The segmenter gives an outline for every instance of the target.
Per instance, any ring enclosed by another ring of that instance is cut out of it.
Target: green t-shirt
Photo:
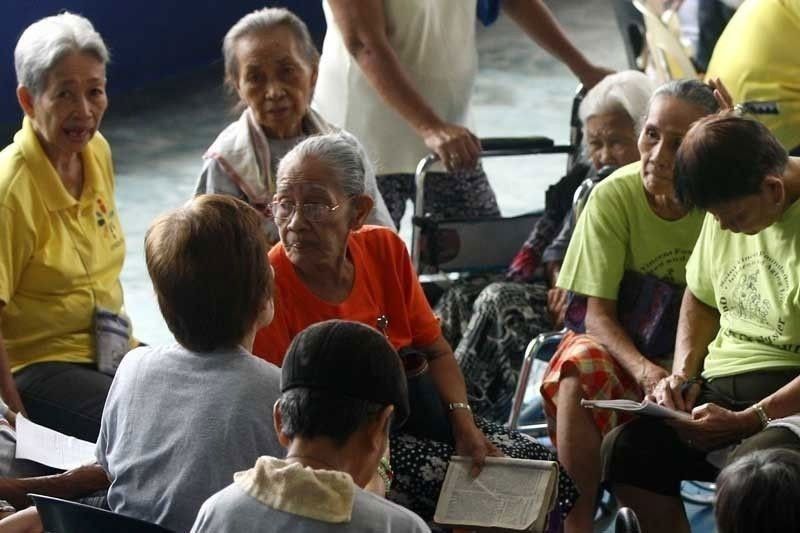
[[[649,207],[640,173],[641,164],[637,162],[619,169],[611,176],[599,184],[592,193],[579,219],[560,272],[557,286],[584,295],[616,300],[623,273],[629,270],[652,275],[678,285],[685,285],[686,266],[703,222],[703,213],[693,212],[678,220],[670,221],[661,218]]]
[[[703,377],[709,378],[746,373],[760,370],[800,367],[800,253],[800,200],[787,209],[780,221],[755,235],[737,234],[722,230],[712,215],[707,216],[695,249],[687,266],[687,286],[699,300],[720,311],[720,330],[710,345],[704,364]]]

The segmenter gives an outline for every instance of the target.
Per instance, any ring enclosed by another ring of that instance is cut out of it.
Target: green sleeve
[[[559,287],[584,295],[608,299],[616,300],[620,283],[624,272],[627,246],[630,239],[630,234],[622,189],[618,184],[611,182],[603,182],[593,191],[579,219],[574,233],[571,239],[557,282]]]
[[[686,267],[686,276],[687,286],[695,297],[710,307],[717,308],[716,296],[712,280],[712,272],[713,266],[712,262],[714,245],[713,238],[714,234],[720,230],[716,221],[712,215],[707,214],[704,220],[701,232]]]

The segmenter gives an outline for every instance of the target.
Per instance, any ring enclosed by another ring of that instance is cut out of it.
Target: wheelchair
[[[419,161],[415,174],[416,192],[412,222],[411,259],[432,306],[453,281],[462,276],[499,272],[506,269],[520,247],[524,243],[543,211],[538,210],[511,217],[493,217],[448,219],[444,220],[437,219],[425,206],[425,181],[431,169],[439,160],[437,154],[430,154]],[[583,132],[578,115],[578,110],[585,92],[579,84],[572,102],[570,118],[570,144],[557,144],[550,138],[538,136],[506,138],[485,138],[480,140],[482,149],[480,158],[558,154],[565,154],[567,171],[575,165],[579,159]]]

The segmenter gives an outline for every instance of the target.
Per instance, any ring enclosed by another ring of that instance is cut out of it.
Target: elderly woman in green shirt
[[[689,211],[676,200],[673,187],[675,155],[683,136],[694,121],[719,109],[713,88],[696,80],[679,80],[660,86],[652,96],[638,143],[641,161],[624,167],[598,185],[589,199],[575,230],[556,285],[586,298],[585,324],[586,336],[571,332],[566,335],[546,372],[541,389],[551,434],[561,460],[582,494],[566,522],[566,531],[589,531],[592,527],[595,500],[600,478],[600,448],[603,435],[626,420],[612,411],[589,411],[581,406],[580,399],[642,399],[668,373],[661,360],[669,353],[655,353],[635,342],[630,330],[620,320],[619,293],[626,274],[672,284],[677,292],[685,283],[685,266],[702,225],[702,214]]]
[[[699,121],[687,135],[677,157],[677,194],[684,205],[708,210],[701,233],[687,267],[687,289],[683,297],[672,374],[660,380],[653,394],[658,402],[690,413],[692,419],[667,423],[642,418],[610,433],[602,446],[606,474],[621,504],[635,508],[645,532],[690,531],[678,492],[681,479],[714,480],[723,461],[714,461],[709,453],[739,443],[728,461],[765,448],[800,449],[800,424],[797,417],[780,421],[772,420],[800,413],[800,237],[800,158],[788,156],[778,140],[759,122],[724,114]]]

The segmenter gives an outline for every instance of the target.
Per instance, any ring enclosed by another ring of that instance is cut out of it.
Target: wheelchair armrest
[[[553,140],[547,137],[539,136],[530,136],[532,137],[485,138],[480,140],[482,150],[486,152],[500,150],[535,150],[551,148],[555,144]]]

